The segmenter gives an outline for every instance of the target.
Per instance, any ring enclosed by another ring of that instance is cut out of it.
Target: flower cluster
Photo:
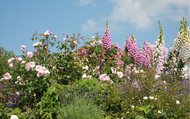
[[[35,67],[35,63],[34,62],[30,62],[25,64],[27,72],[28,70],[29,72],[30,68],[34,68]]]
[[[44,66],[42,67],[41,65],[37,65],[35,68],[35,69],[38,73],[37,72],[37,77],[39,77],[43,75],[48,76],[50,74],[49,70],[47,70]]]
[[[122,78],[123,76],[123,72],[119,72],[118,70],[113,68],[112,66],[111,69],[111,70],[113,74],[117,74],[118,76],[118,78]]]

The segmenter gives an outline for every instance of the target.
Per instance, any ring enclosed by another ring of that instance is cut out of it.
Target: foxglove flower
[[[182,36],[178,36],[174,41],[171,47],[170,46],[170,50],[172,53],[177,52],[179,51],[183,41],[183,37]]]
[[[188,59],[189,57],[190,47],[190,42],[185,44],[184,44],[182,48],[181,47],[181,51],[179,55],[179,58],[183,60],[181,61],[185,63]]]
[[[142,51],[139,50],[136,55],[135,58],[135,64],[137,64],[141,65],[143,61],[143,56]]]
[[[111,50],[111,39],[110,32],[108,24],[108,22],[107,20],[106,27],[104,34],[102,44],[103,42],[103,46],[107,51],[107,49]]]

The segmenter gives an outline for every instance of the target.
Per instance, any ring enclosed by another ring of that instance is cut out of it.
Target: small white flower
[[[109,84],[112,85],[113,83],[113,81],[111,80],[109,80]]]
[[[85,72],[82,77],[82,78],[86,78],[87,77]]]
[[[11,115],[10,119],[17,119],[19,118],[15,115]]]
[[[148,97],[143,97],[144,100],[148,99]]]
[[[88,70],[88,66],[86,64],[85,69]]]
[[[91,78],[93,76],[87,76],[87,78]]]
[[[180,100],[179,102],[177,99],[176,104],[180,104]]]
[[[116,68],[115,70],[112,66],[111,69],[111,70],[113,74],[116,74],[117,73]]]
[[[27,62],[25,61],[20,62],[23,64],[24,64]]]
[[[44,71],[47,69],[43,66],[42,69]]]
[[[82,68],[86,70],[88,70],[88,66],[86,64],[85,68],[84,65]]]
[[[74,40],[73,42],[76,46],[77,45],[77,41]]]
[[[95,70],[98,71],[99,70],[99,66],[96,66]]]
[[[150,98],[151,100],[155,98],[153,96],[149,96],[149,100]]]
[[[66,39],[67,38],[63,38],[64,42]]]
[[[156,79],[160,78],[160,76],[156,74],[155,79]]]
[[[117,72],[118,77],[121,78],[123,77],[123,73],[121,72]]]
[[[135,106],[133,105],[131,105],[131,108],[135,108]]]
[[[18,92],[15,93],[18,95],[20,95],[20,93]]]
[[[161,114],[163,112],[159,111],[157,112]]]

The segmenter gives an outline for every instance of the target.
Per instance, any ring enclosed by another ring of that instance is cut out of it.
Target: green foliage
[[[55,84],[57,85],[52,86],[49,88],[48,89],[46,93],[44,93],[43,97],[42,97],[40,102],[36,105],[36,109],[34,115],[30,117],[30,119],[41,118],[47,118],[54,119],[56,118],[58,114],[58,110],[56,110],[62,107],[62,103],[63,103],[61,99],[59,98],[60,94],[59,92],[63,89],[63,86],[59,84]]]
[[[92,103],[90,98],[88,98],[81,96],[75,96],[73,102],[70,102],[62,105],[65,105],[59,110],[60,112],[60,116],[59,114],[58,119],[103,119],[102,113],[103,111],[96,105]]]
[[[8,73],[4,71],[9,68],[9,65],[7,61],[8,59],[16,56],[13,51],[8,51],[3,47],[0,46],[0,78],[3,74]]]
[[[1,81],[0,82],[0,118],[5,119],[9,117],[10,115],[9,111],[10,113],[12,110],[12,108],[10,107],[14,107],[13,104],[14,103],[8,100],[17,100],[18,102],[18,96],[17,98],[15,97],[14,96],[15,91],[13,90],[14,88],[10,86],[9,82],[7,81],[3,81],[5,80]],[[10,106],[11,104],[12,106]]]
[[[180,117],[187,118],[189,113],[188,109],[188,92],[184,93],[182,93],[184,97],[180,96],[178,92],[180,92],[184,90],[188,91],[189,90],[185,88],[181,89],[182,85],[176,81],[171,78],[168,82],[164,85],[162,80],[160,79],[154,80],[154,75],[151,70],[147,70],[149,71],[146,73],[140,73],[135,75],[135,79],[131,79],[131,82],[122,83],[114,84],[115,85],[109,87],[108,90],[108,95],[102,97],[104,101],[99,105],[104,109],[104,110],[109,117],[114,118],[138,118],[142,117],[146,119],[153,118],[178,118]],[[178,100],[183,103],[179,105],[175,102]],[[161,114],[157,112],[160,110]],[[147,99],[145,98],[143,97],[147,97]]]

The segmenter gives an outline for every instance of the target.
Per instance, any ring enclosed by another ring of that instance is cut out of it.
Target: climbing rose
[[[42,66],[41,65],[37,65],[35,69],[38,73],[40,70],[42,70]]]
[[[105,75],[107,74],[103,74],[99,76],[99,79],[102,81],[109,81],[110,80],[109,76]]]
[[[13,77],[8,73],[7,73],[3,75],[3,78],[7,80],[11,79]]]
[[[32,58],[33,54],[32,52],[27,52],[27,57]]]

